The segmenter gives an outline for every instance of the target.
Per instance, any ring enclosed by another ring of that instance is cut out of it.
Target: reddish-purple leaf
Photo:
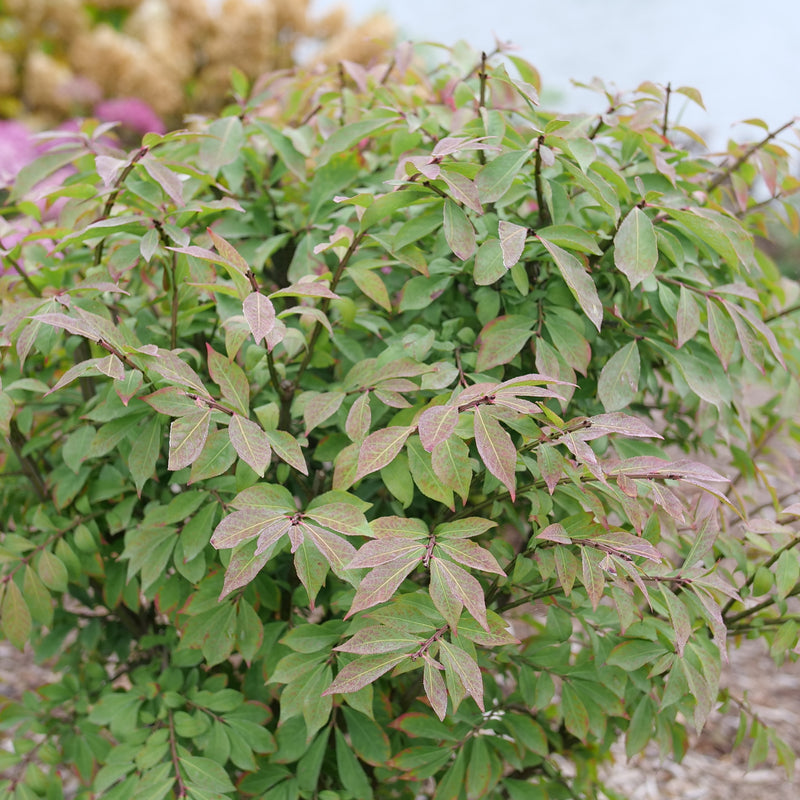
[[[192,398],[188,397],[184,390],[176,386],[167,386],[148,395],[140,397],[158,413],[175,417],[198,411],[198,405]]]
[[[478,338],[478,354],[476,362],[476,370],[483,372],[497,366],[510,362],[520,351],[533,334],[535,321],[526,316],[518,315],[507,315],[496,318],[485,325]],[[463,399],[459,398],[459,403],[465,403]]]
[[[476,517],[467,517],[456,521],[437,525],[433,532],[437,539],[462,539],[477,536],[498,525],[496,522],[484,518]]]
[[[208,433],[211,413],[210,409],[196,411],[174,420],[170,428],[168,467],[169,471],[177,471],[192,464],[200,454],[205,444]]]
[[[272,547],[282,536],[288,533],[292,542],[292,553],[297,549],[297,541],[291,537],[296,527],[292,523],[290,519],[284,517],[269,523],[264,527],[258,537],[255,553],[257,555]]]
[[[357,472],[355,478],[357,480],[388,465],[400,451],[408,437],[414,430],[414,426],[391,426],[375,432],[366,437],[360,447]]]
[[[446,584],[452,594],[463,603],[469,612],[482,626],[485,630],[489,630],[486,616],[485,599],[482,587],[478,581],[464,569],[453,563],[436,558],[432,558],[430,564],[431,576],[438,575],[441,581]]]
[[[691,635],[692,631],[692,624],[686,606],[665,584],[661,583],[659,588],[666,602],[671,623],[675,632],[676,644],[676,648],[678,655],[682,658],[685,646]]]
[[[455,429],[458,421],[458,412],[455,406],[447,405],[431,407],[422,412],[418,420],[418,431],[423,448],[430,453],[436,446],[450,437]]]
[[[344,644],[337,646],[333,650],[357,654],[368,655],[412,649],[416,650],[422,642],[421,638],[399,629],[395,629],[384,625],[378,625],[362,628]]]
[[[304,435],[308,436],[309,432],[336,413],[345,399],[345,392],[337,392],[320,393],[312,392],[306,392],[307,399],[303,409],[304,420],[306,428]]]
[[[243,300],[243,313],[257,344],[266,339],[271,330],[275,327],[276,321],[275,312],[272,302],[265,296],[258,292],[252,292]]]
[[[414,558],[421,560],[425,552],[425,544],[416,539],[389,537],[371,540],[363,545],[348,564],[348,568],[375,567],[383,565],[399,559],[406,561]]]
[[[582,580],[593,608],[596,610],[603,595],[605,580],[602,568],[599,563],[604,560],[604,556],[601,552],[590,547],[581,547],[582,565]]]
[[[368,435],[371,422],[371,414],[369,402],[369,392],[363,392],[357,398],[351,407],[346,420],[345,426],[345,430],[347,434],[353,442],[360,442]]]
[[[545,444],[541,444],[537,450],[537,463],[543,478],[550,494],[552,495],[559,481],[564,474],[566,464],[564,458],[555,447]]]
[[[607,412],[618,411],[629,406],[637,394],[640,374],[640,357],[636,341],[631,341],[610,357],[601,370],[597,386],[598,397]]]
[[[259,483],[244,490],[237,495],[231,503],[234,508],[241,509],[253,509],[271,512],[276,511],[290,514],[294,514],[297,510],[294,499],[285,487],[277,484]]]
[[[621,412],[614,412],[592,416],[589,420],[589,426],[575,434],[585,441],[616,433],[629,437],[638,438],[664,438],[638,418]]]
[[[559,582],[566,596],[569,597],[572,591],[577,574],[578,568],[578,561],[574,554],[566,546],[558,546],[554,548],[554,561]]]
[[[258,474],[263,477],[271,459],[271,450],[268,438],[261,427],[256,423],[235,413],[231,417],[228,429],[228,433],[231,443],[239,456]]]
[[[425,652],[425,661],[423,675],[423,687],[432,709],[440,720],[444,720],[447,710],[447,693],[445,683],[435,662]]]
[[[437,555],[444,553],[452,560],[471,568],[493,573],[506,577],[505,573],[500,567],[493,555],[487,550],[468,540],[445,540],[437,541],[435,551]]]
[[[676,315],[677,347],[680,348],[688,341],[694,338],[700,327],[700,319],[699,308],[692,292],[683,285],[680,290],[679,302]]]
[[[555,378],[549,375],[536,373],[528,373],[502,382],[495,387],[494,393],[510,393],[521,396],[529,396],[556,397],[559,395],[539,384],[551,384],[574,387],[575,384]]]
[[[270,297],[282,297],[286,296],[307,297],[319,297],[331,299],[338,299],[339,295],[335,294],[329,287],[326,282],[315,280],[305,280],[301,279],[298,283],[293,284],[270,294]]]
[[[190,366],[171,351],[161,348],[157,348],[154,353],[144,353],[152,357],[147,362],[148,366],[163,377],[169,382],[187,388],[193,389],[201,395],[208,396],[208,392],[199,376]]]
[[[445,640],[441,638],[440,643],[441,658],[446,669],[455,672],[466,690],[473,698],[480,709],[484,711],[482,677],[477,663],[467,652]]]
[[[326,560],[335,574],[346,581],[349,577],[348,572],[349,564],[356,555],[356,551],[352,544],[341,537],[322,528],[304,523],[302,524],[304,532],[309,537]]]
[[[572,540],[564,527],[561,523],[552,523],[544,528],[537,534],[537,538],[565,545],[571,544]]]
[[[233,591],[246,585],[252,581],[272,556],[272,550],[269,549],[261,553],[254,555],[252,546],[238,548],[234,551],[227,566],[222,590],[218,599],[222,600]]]
[[[391,562],[374,568],[362,581],[357,590],[351,607],[344,618],[348,618],[357,612],[389,600],[408,574],[414,570],[420,561],[420,556],[413,555],[407,559],[397,559]]]
[[[560,272],[562,277],[575,298],[587,316],[599,331],[601,327],[603,316],[603,307],[591,276],[587,273],[583,265],[575,256],[551,242],[539,236],[539,240],[549,252]]]
[[[65,372],[54,386],[47,392],[45,396],[49,395],[80,377],[90,371],[96,369],[99,359],[94,358],[81,362],[70,368]]]
[[[624,531],[604,531],[590,537],[589,541],[600,544],[603,549],[632,556],[640,556],[658,563],[662,561],[663,555],[647,540]]]
[[[247,262],[230,243],[217,233],[211,228],[207,228],[207,232],[212,240],[217,251],[225,262],[234,268],[244,276],[249,270],[249,266]]]
[[[515,471],[517,452],[509,434],[503,429],[495,418],[481,406],[477,406],[473,409],[474,417],[474,424],[475,442],[480,456],[490,473],[499,479],[508,490],[512,500],[515,500]]]
[[[395,537],[420,540],[429,538],[429,526],[421,519],[395,516],[387,516],[374,519],[369,524],[374,536],[380,539]]]
[[[459,495],[465,504],[468,498],[472,476],[468,447],[462,440],[456,437],[452,437],[436,446],[431,455],[431,465],[434,472],[444,485],[450,488]]]
[[[248,508],[234,512],[223,518],[217,526],[210,540],[211,545],[217,549],[228,549],[258,536],[262,530],[278,521],[286,519],[286,514],[280,512],[266,513],[261,510]]]
[[[303,515],[332,530],[349,535],[370,535],[365,516],[357,507],[349,503],[337,502],[322,505],[307,509]]]
[[[300,446],[296,439],[286,431],[276,430],[265,431],[266,436],[272,449],[278,457],[303,474],[308,476],[308,469]]]
[[[713,350],[717,355],[723,367],[726,371],[734,352],[737,339],[736,328],[730,316],[726,315],[711,298],[707,298],[707,324],[709,337]]]
[[[207,344],[207,350],[209,373],[212,379],[220,388],[222,396],[234,409],[244,416],[248,415],[249,405],[249,384],[245,374],[241,367],[216,352]]]
[[[460,259],[464,261],[470,258],[475,251],[476,242],[474,229],[462,209],[452,200],[446,199],[444,205],[444,232],[446,241],[454,254]]]
[[[93,323],[87,320],[74,318],[62,313],[54,313],[44,313],[30,318],[63,329],[72,334],[82,336],[96,342],[102,337]]]
[[[439,177],[446,183],[450,190],[450,194],[454,199],[479,215],[483,213],[483,211],[476,186],[474,182],[462,174],[446,169],[441,169]]]
[[[499,237],[502,250],[503,264],[506,269],[509,269],[517,263],[521,257],[524,250],[528,229],[525,227],[505,220],[501,220],[498,225],[499,231]]]
[[[369,684],[409,657],[404,654],[379,654],[361,657],[345,665],[329,687],[323,692],[323,696],[339,693],[348,693],[355,692]]]
[[[154,157],[151,153],[147,153],[139,162],[153,179],[162,188],[165,193],[173,202],[178,207],[184,206],[182,190],[182,182],[176,173],[171,170],[160,160]]]

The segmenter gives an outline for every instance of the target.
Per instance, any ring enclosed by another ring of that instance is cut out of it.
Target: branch
[[[664,113],[662,125],[662,136],[666,138],[668,129],[668,121],[670,98],[672,90],[671,89],[671,83],[668,83],[666,87],[666,95],[664,109]]]
[[[705,191],[709,193],[719,186],[741,167],[752,155],[765,146],[773,139],[785,130],[795,124],[795,120],[793,119],[779,128],[771,132],[763,139],[749,147],[739,158],[726,168],[720,171],[720,173],[707,184]]]
[[[315,347],[323,327],[322,322],[316,321],[302,362],[287,394],[290,399],[296,390],[305,371],[309,365],[313,357]],[[361,231],[354,238],[340,262],[333,276],[330,286],[331,291],[335,291],[336,287],[341,279],[345,269],[367,232]],[[326,297],[322,302],[320,308],[324,315],[330,306],[330,299]]]
[[[114,188],[107,200],[100,215],[95,222],[108,218],[121,191],[123,184],[135,166],[149,151],[149,147],[144,146],[136,152],[117,178],[114,183]],[[95,248],[93,262],[96,267],[101,263],[105,241],[104,237]]]

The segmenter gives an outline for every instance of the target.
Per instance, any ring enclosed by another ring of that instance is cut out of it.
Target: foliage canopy
[[[676,97],[703,103],[696,90],[643,84],[633,95],[611,95],[603,116],[564,116],[538,108],[538,72],[522,59],[486,60],[458,45],[443,66],[420,69],[409,46],[372,71],[350,64],[335,74],[276,74],[255,92],[239,75],[236,104],[198,130],[146,135],[140,148],[124,153],[95,122],[54,139],[46,154],[20,172],[3,209],[0,424],[7,439],[1,484],[0,625],[9,642],[55,660],[60,679],[0,711],[1,724],[15,726],[15,750],[0,757],[19,776],[0,783],[0,797],[61,797],[60,765],[73,767],[81,798],[377,798],[588,797],[603,792],[596,768],[622,733],[630,756],[653,740],[678,758],[720,698],[720,665],[731,635],[763,636],[780,662],[798,643],[790,599],[800,591],[795,503],[778,522],[752,518],[746,506],[747,478],[757,476],[759,444],[788,418],[797,401],[797,285],[783,278],[753,241],[776,207],[756,192],[783,199],[797,188],[775,134],[713,160],[696,134],[668,122]],[[789,769],[793,758],[782,740],[743,710],[743,733],[754,738],[754,763],[772,746]],[[695,454],[731,452],[742,479],[729,500],[727,479]],[[797,212],[784,203],[783,218],[797,232]]]

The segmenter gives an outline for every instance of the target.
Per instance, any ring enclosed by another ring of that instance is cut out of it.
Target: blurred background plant
[[[269,71],[292,67],[301,57],[306,66],[347,60],[367,64],[379,56],[394,39],[395,29],[387,17],[375,14],[356,25],[348,23],[347,13],[342,5],[317,16],[310,12],[310,0],[221,0],[207,3],[195,0],[0,0],[0,117],[23,119],[36,130],[51,127],[73,117],[89,114],[114,121],[127,112],[126,124],[140,132],[178,127],[187,113],[216,113],[226,104],[232,67],[252,78]],[[124,98],[136,100],[131,110],[110,102]]]

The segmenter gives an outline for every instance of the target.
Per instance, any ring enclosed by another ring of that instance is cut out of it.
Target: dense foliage
[[[458,46],[441,66],[423,70],[403,47],[390,64],[329,74],[274,75],[256,94],[238,77],[240,103],[199,131],[147,135],[140,147],[124,153],[95,122],[50,140],[46,153],[20,172],[2,210],[1,425],[6,436],[0,485],[0,625],[9,642],[52,661],[61,678],[0,710],[0,725],[14,728],[13,752],[0,752],[2,798],[61,797],[64,771],[73,770],[78,798],[508,798],[591,797],[604,793],[597,766],[622,734],[630,756],[652,741],[679,758],[718,701],[721,661],[735,636],[761,635],[779,662],[798,644],[792,597],[800,592],[798,507],[774,495],[752,516],[746,504],[770,435],[796,432],[798,285],[783,278],[752,240],[776,209],[797,233],[797,215],[782,200],[797,188],[775,134],[711,159],[696,134],[669,124],[675,100],[702,103],[697,91],[644,84],[633,95],[611,96],[604,115],[564,117],[538,108],[538,74],[520,58],[487,61]],[[742,736],[753,738],[753,764],[773,749],[789,769],[793,758],[782,741],[742,706]]]

